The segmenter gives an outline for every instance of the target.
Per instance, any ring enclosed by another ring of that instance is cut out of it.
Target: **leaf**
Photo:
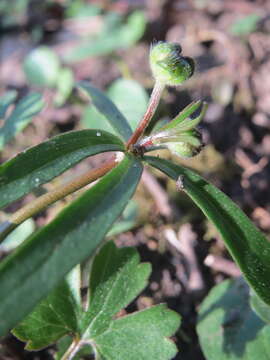
[[[70,95],[71,94],[74,83],[74,78],[73,73],[70,68],[63,67],[65,68],[60,69],[59,73],[57,77],[56,87],[57,89],[57,93],[55,97],[54,102],[57,106],[62,106]]]
[[[79,281],[80,271],[78,265],[57,288],[52,291],[49,296],[38,305],[31,314],[26,317],[12,332],[18,339],[27,343],[25,349],[30,350],[38,350],[46,347],[55,342],[66,334],[72,334],[75,338],[79,330],[79,318],[81,314],[81,309],[78,297],[80,301],[80,292]],[[74,292],[74,276],[76,280],[77,289]]]
[[[26,150],[0,166],[0,208],[21,197],[35,188],[49,181],[74,165],[86,157],[102,152],[109,151],[124,151],[124,146],[120,139],[111,134],[103,131],[91,130],[83,130],[66,133],[57,136],[47,141]]]
[[[0,299],[0,336],[4,335],[9,329],[13,327],[26,316],[41,299],[47,295],[74,266],[92,255],[113,223],[121,213],[135,190],[142,172],[142,164],[134,158],[127,156],[119,165],[106,175],[96,184],[63,210],[59,214],[52,222],[35,233],[10,255],[3,260],[0,265],[0,286],[1,290]]]
[[[239,359],[246,360],[260,359],[261,360],[269,360],[270,346],[270,326],[268,326],[253,312],[249,305],[249,290],[247,286],[240,277],[239,279],[227,280],[214,287],[203,302],[200,308],[197,329],[201,346],[204,354],[207,360],[235,360]]]
[[[131,229],[136,225],[138,213],[138,205],[135,201],[131,200],[127,205],[122,214],[120,218],[115,222],[110,230],[107,235],[107,237],[114,236],[127,231]]]
[[[90,297],[89,301],[90,305],[82,321],[82,331],[81,335],[82,339],[90,342],[101,356],[105,359],[115,360],[122,359],[136,360],[151,359],[170,359],[176,354],[177,350],[174,344],[164,337],[170,336],[178,329],[180,321],[179,315],[174,312],[167,309],[165,305],[160,305],[113,320],[117,312],[129,304],[146,285],[151,269],[149,264],[140,264],[137,251],[133,248],[127,248],[117,249],[113,242],[108,242],[101,250],[95,258],[93,264],[90,279],[89,291]]]
[[[122,140],[128,140],[132,134],[132,130],[129,124],[126,119],[109,98],[101,91],[94,87],[89,83],[85,81],[78,82],[79,87],[86,91],[91,98],[92,102],[99,112],[105,116],[107,120],[116,132],[118,134],[124,139]]]
[[[268,305],[260,299],[260,297],[253,291],[251,291],[250,296],[250,305],[254,312],[265,322],[269,324],[270,322],[270,306]]]
[[[25,128],[32,119],[32,117],[40,112],[44,105],[43,101],[40,94],[36,93],[33,93],[26,96],[20,100],[10,115],[5,121],[4,125],[0,128],[0,150],[3,149],[4,145],[11,140],[14,136]]]
[[[250,14],[235,21],[231,26],[229,30],[233,35],[241,36],[242,35],[248,35],[256,30],[257,26],[258,23],[261,18],[262,17],[257,14]]]
[[[190,170],[178,165],[173,164],[166,160],[153,157],[145,157],[147,163],[157,168],[172,178],[177,181],[180,177],[183,189],[203,212],[209,220],[213,222],[221,234],[228,250],[240,268],[249,284],[262,299],[268,304],[270,304],[270,243],[256,227],[252,223],[244,213],[239,209],[237,205],[218,189],[209,183],[200,176]]]
[[[100,32],[99,36],[95,38],[88,38],[84,40],[77,46],[65,57],[65,62],[77,62],[92,56],[103,55],[108,54],[116,50],[120,49],[124,49],[129,47],[136,43],[142,36],[145,30],[146,23],[145,14],[141,11],[134,11],[128,18],[126,24],[117,24],[118,26],[110,27],[112,26],[105,26],[104,30]]]
[[[108,89],[106,93],[108,96],[121,112],[127,120],[132,130],[135,130],[139,121],[143,115],[146,110],[149,98],[144,88],[137,82],[133,80],[121,78],[113,82]],[[97,111],[95,107],[89,104],[85,109],[82,121],[85,127],[95,129],[103,129],[111,132],[117,134],[107,121],[105,117],[101,113]]]
[[[29,218],[20,225],[8,235],[0,245],[0,250],[6,252],[8,252],[14,249],[19,245],[34,231],[35,227],[35,223],[33,219]]]
[[[17,92],[14,90],[12,90],[5,93],[5,94],[0,97],[0,119],[3,119],[9,106],[12,104],[15,99],[17,95]]]
[[[52,87],[56,84],[60,69],[60,61],[58,57],[55,52],[48,47],[44,46],[40,46],[29,53],[24,60],[23,67],[27,80],[31,84],[39,86],[45,86]]]

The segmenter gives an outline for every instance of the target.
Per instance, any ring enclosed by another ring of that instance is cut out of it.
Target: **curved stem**
[[[61,360],[71,360],[76,354],[79,350],[81,346],[80,340],[78,339],[74,339],[74,340],[71,344],[67,350],[61,358]]]
[[[16,212],[6,221],[2,225],[2,232],[0,227],[0,241],[4,239],[11,231],[24,221],[29,218],[36,214],[48,206],[83,187],[96,180],[104,175],[117,165],[118,161],[114,156],[113,158],[104,163],[102,166],[96,169],[92,169],[64,185],[60,185],[53,190],[39,197]]]
[[[165,85],[161,83],[157,82],[156,82],[153,89],[149,102],[148,107],[144,115],[137,128],[126,144],[127,149],[128,149],[133,145],[136,143],[139,138],[144,132],[155,112],[159,103],[162,93],[165,87]]]

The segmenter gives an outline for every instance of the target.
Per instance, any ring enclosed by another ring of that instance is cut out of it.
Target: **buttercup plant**
[[[201,151],[203,143],[197,126],[205,114],[206,106],[202,101],[193,102],[183,110],[170,122],[156,132],[144,137],[145,131],[155,112],[165,86],[177,86],[190,78],[194,71],[194,63],[192,59],[182,56],[180,44],[160,42],[151,47],[150,63],[155,83],[148,107],[136,130],[132,133],[129,123],[116,107],[101,91],[84,81],[77,86],[90,96],[93,104],[108,120],[119,136],[100,130],[82,130],[59,135],[20,154],[0,166],[0,205],[4,207],[41,185],[49,181],[88,156],[107,151],[116,151],[115,155],[101,166],[41,196],[15,213],[2,224],[1,239],[21,223],[56,201],[98,179],[98,183],[86,191],[59,213],[54,220],[31,235],[11,254],[0,263],[0,336],[12,329],[16,336],[26,342],[28,350],[37,350],[61,340],[57,359],[72,359],[84,346],[88,346],[96,359],[157,359],[164,360],[173,358],[177,351],[175,345],[166,338],[173,334],[179,326],[179,316],[161,304],[128,316],[115,319],[115,315],[132,300],[145,287],[150,271],[149,264],[140,264],[135,249],[118,249],[110,242],[97,251],[110,228],[122,212],[135,191],[142,174],[144,164],[152,166],[175,180],[177,190],[185,192],[215,225],[221,234],[230,253],[242,271],[247,282],[265,305],[270,305],[270,244],[263,235],[228,197],[193,171],[159,157],[145,155],[149,151],[167,147],[172,153],[185,158],[192,157]],[[89,298],[86,307],[80,297],[80,269],[77,265],[93,257],[89,286]]]

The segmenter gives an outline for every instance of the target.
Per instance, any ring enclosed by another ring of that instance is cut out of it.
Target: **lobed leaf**
[[[63,210],[59,214],[52,222],[35,233],[12,253],[0,263],[0,300],[1,304],[0,311],[0,336],[5,334],[9,329],[13,327],[27,315],[41,299],[45,297],[74,266],[93,254],[112,224],[121,213],[135,190],[142,172],[142,164],[133,157],[127,156],[119,165],[106,175],[96,184]]]
[[[85,81],[78,82],[78,86],[87,92],[91,99],[94,105],[100,113],[104,115],[117,134],[121,136],[123,140],[128,140],[132,134],[132,130],[129,124],[126,119],[114,104],[103,92],[98,89],[94,87],[89,83]]]
[[[249,305],[249,288],[240,277],[239,279],[228,280],[224,281],[213,288],[203,302],[200,308],[197,329],[201,346],[204,354],[207,360],[238,360],[236,359],[249,360],[257,359],[264,360],[269,360],[270,344],[270,326],[265,324],[252,310]]]
[[[102,152],[111,151],[124,151],[124,145],[118,137],[104,131],[90,130],[80,130],[82,131],[69,132],[55,137],[47,141],[26,150],[0,166],[0,207],[3,207],[28,193],[35,188],[59,175],[86,157]]]
[[[39,93],[33,93],[26,96],[19,101],[10,115],[5,121],[3,125],[0,130],[0,150],[3,149],[4,145],[10,141],[14,136],[25,128],[29,123],[34,115],[38,114],[42,110],[44,103]]]
[[[209,183],[200,176],[190,170],[178,165],[173,164],[166,160],[153,157],[145,157],[147,163],[157,168],[172,178],[177,181],[180,176],[181,184],[183,189],[210,220],[214,223],[221,234],[228,250],[240,268],[249,284],[262,299],[268,304],[270,304],[270,243],[264,236],[252,223],[236,204],[217,188]]]

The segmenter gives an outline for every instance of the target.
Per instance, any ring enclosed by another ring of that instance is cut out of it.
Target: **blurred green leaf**
[[[48,47],[42,46],[33,50],[28,54],[24,60],[23,67],[27,80],[31,84],[39,86],[47,86],[52,87],[56,84],[58,77],[60,69],[60,61],[58,57],[55,52]]]
[[[81,303],[77,301],[80,300],[80,275],[79,266],[77,266],[67,277],[63,282],[54,289],[46,299],[41,301],[31,314],[26,317],[17,327],[12,330],[13,335],[22,341],[27,342],[26,347],[27,350],[38,350],[46,347],[55,342],[67,333],[71,334],[75,337],[79,332],[79,321],[81,314]],[[76,291],[74,291],[74,277],[76,280]]]
[[[0,208],[21,197],[35,188],[57,176],[77,163],[87,157],[101,152],[112,151],[124,151],[124,145],[120,139],[109,133],[103,131],[91,130],[83,130],[66,133],[55,137],[47,141],[26,150],[0,166]]]
[[[7,143],[15,136],[20,132],[29,124],[32,119],[34,115],[38,114],[42,109],[44,105],[43,101],[40,94],[36,93],[32,93],[22,98],[15,107],[10,116],[8,116],[0,130],[0,149],[1,151],[6,143]]]
[[[257,25],[258,21],[262,18],[259,15],[255,14],[250,14],[250,15],[243,17],[235,21],[231,26],[229,30],[234,35],[240,36],[243,35],[247,35],[255,31],[257,27]]]
[[[6,92],[5,94],[0,97],[0,119],[3,119],[5,116],[6,112],[8,108],[14,101],[17,95],[17,91],[13,90]]]
[[[197,329],[201,346],[204,354],[207,360],[251,360],[256,359],[265,360],[269,360],[270,348],[270,326],[268,326],[253,312],[249,305],[249,289],[242,279],[237,279],[233,280],[227,280],[214,287],[203,302],[200,308]]]
[[[136,202],[131,200],[126,207],[123,212],[119,219],[116,221],[110,231],[108,232],[107,237],[114,236],[127,231],[131,229],[136,225],[138,212],[138,206]]]
[[[137,82],[133,80],[126,79],[120,78],[122,79],[118,79],[111,84],[106,93],[108,96],[126,118],[132,130],[135,130],[147,107],[149,97],[144,88]],[[85,108],[84,114],[82,120],[83,125],[88,128],[99,128],[116,133],[113,129],[108,123],[103,115],[97,111],[95,107],[90,105]]]
[[[63,67],[65,68],[60,69],[58,75],[56,84],[56,88],[57,92],[55,97],[54,102],[57,106],[62,106],[70,95],[72,91],[72,89],[74,85],[74,78],[72,70],[68,68]]]
[[[102,10],[101,6],[97,4],[89,4],[84,2],[86,1],[82,0],[72,0],[66,5],[66,9],[65,13],[66,17],[82,18],[94,16],[99,15]]]
[[[127,120],[114,104],[103,92],[98,89],[94,87],[89,83],[85,81],[78,82],[79,87],[86,91],[91,98],[93,104],[100,113],[104,116],[116,133],[120,135],[124,140],[128,140],[132,134],[132,130]],[[104,123],[100,122],[101,129]]]
[[[127,48],[131,46],[137,42],[142,36],[145,30],[146,22],[145,16],[143,12],[138,10],[133,12],[127,19],[126,23],[113,28],[105,26],[98,37],[83,40],[80,45],[76,47],[65,57],[65,61],[69,62],[73,62],[80,61],[84,59],[92,56],[103,55],[110,53],[116,50],[121,49]]]
[[[222,236],[226,246],[234,259],[240,268],[249,284],[266,303],[270,305],[270,243],[264,236],[252,223],[246,215],[240,210],[236,204],[217,188],[195,173],[181,166],[173,164],[166,160],[153,157],[145,157],[146,162],[162,171],[175,180],[179,182],[180,188],[183,189],[203,212],[209,220],[213,222]]]
[[[6,252],[10,251],[14,249],[18,246],[34,231],[35,227],[35,223],[33,219],[29,218],[15,229],[16,230],[13,230],[11,234],[8,235],[0,245],[0,250]]]
[[[0,300],[1,304],[0,311],[0,337],[30,313],[40,300],[45,297],[74,266],[93,255],[95,251],[115,220],[119,217],[136,188],[142,172],[142,164],[134,158],[127,156],[119,165],[106,175],[95,185],[60,212],[53,221],[35,233],[0,263]]]

